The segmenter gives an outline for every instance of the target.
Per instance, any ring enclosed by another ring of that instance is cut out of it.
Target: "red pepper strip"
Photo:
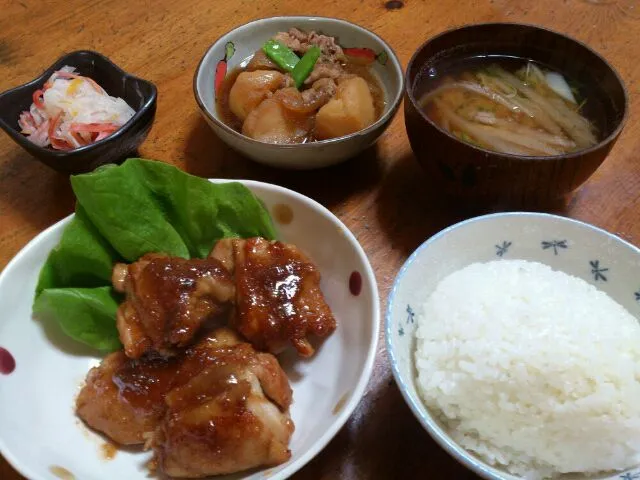
[[[365,59],[371,62],[374,62],[376,58],[376,53],[372,49],[368,48],[344,48],[343,51],[345,55],[358,58]]]
[[[80,123],[74,123],[70,125],[70,132],[107,132],[111,133],[115,131],[120,127],[112,123],[102,123],[104,124],[96,123],[88,123],[84,124]]]
[[[44,108],[44,104],[42,98],[43,92],[44,94],[43,90],[39,89],[33,93],[32,99],[33,97],[33,102],[36,106],[38,109],[43,110]]]
[[[43,110],[44,108],[44,104],[42,99],[44,92],[50,88],[52,84],[47,81],[44,85],[42,89],[36,90],[33,94],[33,102],[36,106],[38,109]]]
[[[105,138],[109,136],[112,132],[103,131],[98,134],[94,141],[96,142]]]
[[[376,52],[375,52],[369,48],[345,48],[343,51],[345,55],[349,57],[353,63],[360,65],[368,65],[376,61]]]
[[[55,129],[59,120],[61,116],[62,112],[59,112],[56,116],[52,118],[49,124],[48,131],[48,135],[51,139],[55,133]]]
[[[214,89],[216,94],[217,94],[226,76],[227,70],[227,64],[226,60],[222,60],[218,62],[216,67],[215,76]]]
[[[53,148],[60,150],[67,150],[73,147],[67,142],[62,140],[61,140],[54,136],[56,128],[62,114],[62,112],[60,112],[52,119],[49,125],[48,132],[49,140]]]
[[[70,135],[77,141],[80,146],[83,146],[89,144],[78,132],[70,131]]]
[[[56,143],[59,145],[58,149],[63,150],[71,150],[76,147],[71,144],[65,140],[62,140],[56,139]]]

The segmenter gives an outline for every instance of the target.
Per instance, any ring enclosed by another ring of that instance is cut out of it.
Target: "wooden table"
[[[342,17],[377,32],[393,46],[405,67],[413,51],[426,39],[451,26],[488,21],[513,21],[540,24],[575,36],[606,56],[622,75],[630,94],[631,114],[626,129],[606,162],[560,213],[598,225],[640,244],[640,120],[638,108],[640,79],[640,3],[636,0],[540,0],[526,3],[517,0],[397,1],[319,0],[304,2],[300,0],[259,1],[163,0],[133,2],[129,0],[86,1],[0,0],[0,91],[29,80],[64,52],[84,48],[100,51],[131,72],[156,83],[160,92],[155,126],[140,150],[141,156],[170,162],[187,171],[205,177],[256,179],[289,187],[318,200],[338,215],[355,234],[369,256],[377,276],[383,305],[397,270],[413,249],[437,231],[463,217],[423,190],[422,173],[411,153],[401,112],[375,147],[345,164],[312,173],[292,173],[259,166],[229,150],[211,131],[199,115],[192,93],[192,75],[202,54],[219,35],[238,25],[260,17],[303,13]],[[381,340],[373,374],[365,396],[347,424],[321,454],[294,476],[300,479],[387,479],[395,478],[456,479],[475,478],[439,448],[414,419],[393,381],[384,345]],[[35,235],[73,211],[74,200],[68,179],[34,160],[5,136],[0,134],[0,269]],[[0,456],[0,479],[11,480],[22,478]]]

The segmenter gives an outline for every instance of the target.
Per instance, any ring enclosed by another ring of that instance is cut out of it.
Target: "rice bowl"
[[[418,390],[428,407],[437,412],[454,440],[467,449],[483,457],[488,463],[505,467],[513,474],[529,479],[549,478],[569,472],[595,473],[629,468],[640,462],[640,346],[640,325],[632,315],[608,296],[583,280],[554,270],[543,264],[518,260],[502,260],[485,263],[475,263],[453,273],[441,281],[417,315],[417,340],[416,359]]]
[[[636,318],[640,317],[640,249],[616,236],[596,227],[573,219],[543,213],[512,212],[487,215],[467,220],[447,228],[424,242],[407,260],[397,276],[389,296],[385,322],[386,343],[393,374],[401,394],[416,418],[433,440],[456,460],[486,480],[517,480],[524,477],[510,472],[503,465],[493,465],[483,456],[466,448],[451,433],[449,426],[438,414],[437,409],[426,405],[420,393],[415,362],[416,334],[423,304],[445,277],[474,263],[484,263],[499,259],[535,261],[547,265],[553,269],[581,279],[607,294]],[[617,465],[615,470],[595,474],[577,473],[558,475],[562,480],[627,480],[640,477],[640,462],[622,472]],[[508,283],[505,279],[493,288],[501,297]],[[603,432],[599,437],[604,446],[610,440]],[[620,329],[612,322],[608,326],[614,333]],[[605,456],[608,451],[606,445],[597,455]],[[544,477],[544,472],[534,472]]]

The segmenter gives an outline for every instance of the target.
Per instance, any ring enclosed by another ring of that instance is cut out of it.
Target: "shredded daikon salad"
[[[104,139],[124,125],[136,112],[121,98],[112,97],[92,79],[75,73],[75,67],[65,66],[50,76],[42,89],[36,90],[33,95],[33,102],[28,111],[22,112],[18,122],[23,134],[27,135],[29,140],[41,147],[50,147],[60,150],[71,150]]]

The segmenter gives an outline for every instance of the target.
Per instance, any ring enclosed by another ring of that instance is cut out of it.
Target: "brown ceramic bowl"
[[[626,120],[628,107],[627,93],[619,75],[601,56],[582,43],[556,32],[530,25],[502,23],[491,23],[466,26],[445,32],[427,41],[414,54],[407,67],[405,83],[405,124],[414,154],[426,171],[432,183],[444,192],[470,205],[488,205],[506,207],[547,205],[561,199],[584,183],[603,162],[621,132]],[[597,145],[587,149],[562,155],[541,157],[504,154],[478,147],[462,141],[439,127],[429,119],[419,106],[418,101],[428,81],[429,71],[461,58],[488,55],[512,56],[538,61],[581,83],[589,96],[594,95],[601,106],[597,122],[601,140]]]

